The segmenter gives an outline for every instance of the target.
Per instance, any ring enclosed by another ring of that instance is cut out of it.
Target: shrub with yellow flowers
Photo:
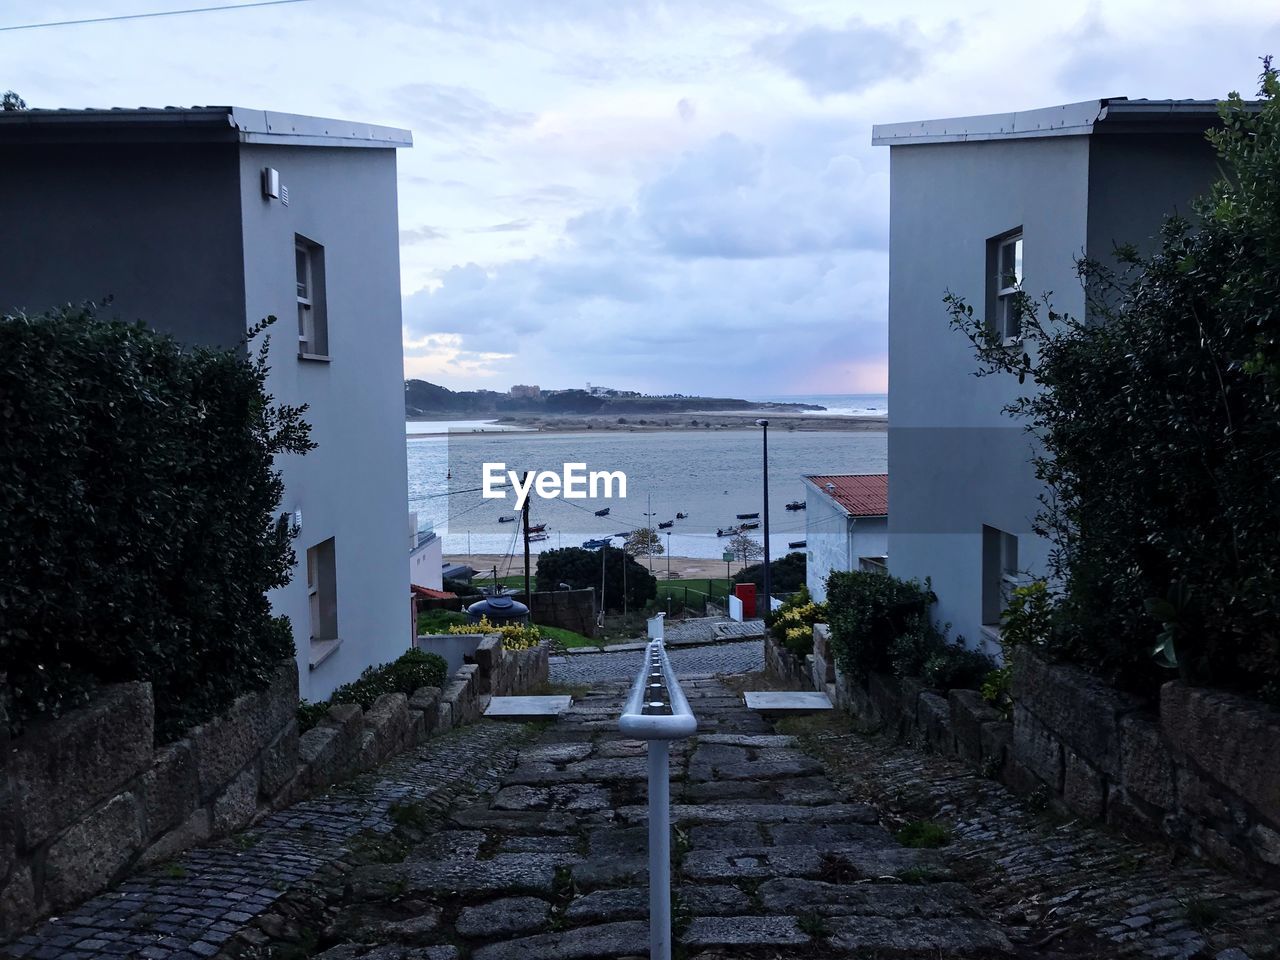
[[[790,652],[802,658],[812,652],[813,644],[812,628],[814,624],[827,621],[827,605],[814,602],[806,587],[795,593],[779,609],[766,617],[771,635]]]
[[[501,635],[504,647],[509,650],[524,650],[536,646],[542,639],[539,629],[533,624],[518,623],[494,624],[483,616],[477,623],[460,624],[449,627],[448,632],[452,634],[487,634],[496,633]]]

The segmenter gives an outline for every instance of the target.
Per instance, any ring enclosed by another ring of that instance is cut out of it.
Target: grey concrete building
[[[7,184],[0,197],[0,309],[37,312],[61,303],[113,298],[105,313],[151,325],[192,343],[232,346],[242,341],[247,326],[270,314],[280,319],[272,331],[269,389],[280,402],[307,405],[317,449],[305,457],[284,459],[285,508],[300,524],[294,582],[271,597],[274,609],[293,620],[303,697],[321,699],[370,664],[390,660],[409,647],[409,588],[405,557],[407,492],[395,150],[412,145],[409,131],[227,106],[128,110],[42,110],[0,113],[0,166]]]
[[[1015,286],[1034,297],[1049,292],[1056,309],[1081,317],[1086,296],[1074,269],[1078,257],[1108,260],[1117,242],[1150,248],[1166,214],[1177,211],[1190,216],[1190,200],[1205,191],[1217,173],[1216,156],[1203,134],[1218,119],[1214,101],[1132,101],[1119,97],[1006,114],[880,125],[873,129],[873,143],[890,147],[891,181],[889,319],[889,492],[888,563],[895,576],[930,578],[939,599],[936,615],[972,645],[997,649],[999,615],[1011,584],[1044,573],[1049,544],[1031,531],[1042,488],[1028,462],[1032,449],[1022,426],[1000,412],[1019,388],[1010,377],[976,378],[973,349],[963,335],[948,328],[942,297],[950,290],[966,298],[1015,350],[1021,345],[1020,333],[1005,309]]]

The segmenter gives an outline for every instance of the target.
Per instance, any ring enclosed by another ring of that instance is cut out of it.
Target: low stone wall
[[[1125,830],[1165,838],[1241,873],[1280,887],[1280,714],[1246,698],[1171,681],[1162,687],[1155,707],[1115,690],[1077,667],[1049,663],[1024,651],[1014,663],[1014,728],[1011,779],[1024,788],[1029,783],[1047,790],[1069,810]]]
[[[297,679],[295,662],[282,663],[267,689],[240,698],[222,715],[190,731],[184,739],[159,748],[153,745],[154,709],[151,684],[138,682],[105,687],[90,704],[61,718],[31,723],[0,760],[0,940],[17,932],[42,915],[70,906],[111,883],[135,866],[164,859],[196,843],[237,830],[290,794],[298,763]]]
[[[597,630],[597,610],[595,589],[586,589],[554,591],[534,591],[530,615],[532,623],[566,629],[590,637],[595,637]],[[514,598],[520,602],[527,602],[522,592]]]
[[[154,714],[151,684],[138,682],[108,686],[87,706],[58,719],[34,723],[0,755],[0,943],[11,938],[42,916],[72,906],[138,867],[170,858],[193,845],[233,833],[271,812],[372,767],[399,751],[480,716],[489,696],[530,692],[548,681],[549,643],[522,651],[506,651],[497,634],[480,637],[472,662],[464,664],[442,689],[424,686],[408,698],[402,693],[382,694],[367,711],[352,703],[333,706],[319,724],[299,736],[297,723],[298,687],[295,661],[283,662],[267,689],[238,698],[224,714],[192,730],[180,741],[158,748],[153,745]]]
[[[865,722],[925,748],[968,761],[1021,794],[1039,793],[1060,809],[1135,833],[1170,840],[1195,853],[1215,860],[1237,872],[1280,887],[1280,714],[1245,698],[1171,682],[1162,687],[1157,708],[1110,687],[1078,667],[1049,663],[1023,650],[1013,665],[1013,721],[986,703],[977,691],[958,689],[944,693],[928,689],[919,680],[872,673],[864,683],[851,683],[834,662],[826,626],[815,627],[814,653],[803,664],[767,637],[766,665],[781,678],[794,682],[796,671],[807,672],[801,684],[827,692],[835,704]]]

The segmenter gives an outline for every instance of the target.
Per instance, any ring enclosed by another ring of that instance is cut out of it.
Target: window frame
[[[1023,290],[1024,232],[1022,226],[989,239],[987,255],[988,271],[988,324],[993,333],[1004,347],[1015,347],[1023,342],[1021,321],[1015,331],[1011,332],[1011,315],[1017,296]],[[1014,274],[1006,274],[1004,270],[1004,251],[1013,247]]]
[[[294,237],[295,257],[295,295],[298,318],[298,358],[305,360],[330,361],[328,325],[327,321],[324,246],[296,233]],[[299,280],[299,265],[304,269],[305,276]]]

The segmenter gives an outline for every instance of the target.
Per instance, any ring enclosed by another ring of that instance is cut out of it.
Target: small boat
[[[759,521],[755,520],[749,520],[740,525],[740,531],[758,528],[760,525]]]
[[[723,529],[717,529],[716,533],[717,537],[734,536],[738,534],[742,531],[742,527],[731,527]]]
[[[529,542],[537,542],[549,540],[549,534],[545,532],[531,532],[528,538]]]
[[[674,520],[671,521],[661,522],[657,525],[659,529],[667,529],[673,527],[675,522]]]
[[[788,549],[804,549],[807,545],[807,540],[799,540],[797,541],[788,542]]]
[[[601,539],[591,539],[583,542],[582,546],[584,549],[593,550],[602,548],[608,546],[611,542],[611,538],[605,538]]]
[[[546,523],[541,523],[539,524],[533,525],[528,528],[529,534],[544,533],[546,529]]]
[[[600,517],[607,516],[610,512],[611,508],[607,507],[600,510],[595,511],[594,515]]]
[[[796,511],[805,510],[807,506],[806,501],[793,501],[785,505],[785,509],[789,511]]]
[[[676,516],[676,520],[682,520],[688,518],[688,514],[682,512],[678,512]]]
[[[502,523],[513,522],[517,520],[517,517],[514,515],[499,515],[498,522]]]
[[[759,512],[754,512],[750,513],[740,513],[736,515],[736,518],[740,520],[750,520],[759,518]]]
[[[622,538],[627,538],[631,536],[634,531],[626,531],[615,534],[614,536]]]

